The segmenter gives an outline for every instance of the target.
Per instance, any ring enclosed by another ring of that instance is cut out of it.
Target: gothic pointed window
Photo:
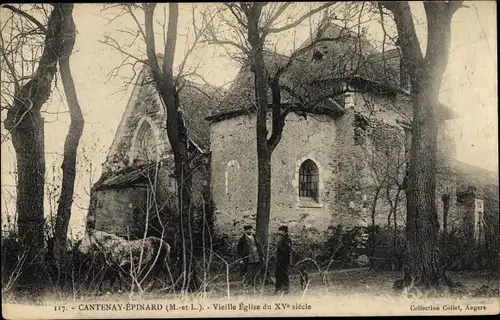
[[[305,198],[310,198],[318,201],[318,194],[319,174],[318,167],[312,160],[308,159],[301,164],[299,171],[299,196]]]
[[[134,149],[135,152],[134,161],[139,161],[143,163],[153,162],[157,160],[157,145],[155,136],[151,126],[148,121],[143,121],[139,130],[137,134]]]

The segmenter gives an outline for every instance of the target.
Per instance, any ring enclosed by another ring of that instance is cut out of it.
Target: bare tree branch
[[[201,39],[207,26],[211,24],[215,17],[215,15],[213,15],[206,21],[205,22],[201,30],[198,30],[198,27],[196,26],[195,11],[195,7],[193,7],[192,10],[192,24],[195,35],[194,34],[195,37],[191,45],[188,49],[184,56],[183,60],[180,65],[177,75],[177,79],[180,79],[183,75],[184,70],[187,62],[190,56],[195,50],[200,43],[200,39]],[[204,17],[206,17],[206,14],[204,14]]]
[[[236,8],[236,5],[232,3],[225,3],[224,5],[229,9],[232,14],[236,19],[242,28],[247,28],[247,24],[244,20],[243,22],[243,18]]]
[[[6,8],[26,18],[32,22],[40,29],[45,33],[46,31],[46,29],[44,25],[31,15],[26,12],[15,7],[11,5],[3,5],[2,7]]]
[[[173,79],[173,72],[172,68],[174,59],[177,39],[178,11],[178,4],[169,4],[169,15],[168,24],[167,31],[168,29],[164,51],[164,57],[162,69],[163,73],[163,77],[165,77],[168,79]],[[175,32],[170,31],[175,29]]]
[[[269,29],[274,23],[286,10],[292,3],[290,2],[287,2],[279,4],[281,5],[276,11],[269,19],[266,23],[264,27],[265,29]]]
[[[338,1],[331,1],[326,4],[324,4],[308,12],[295,21],[294,22],[282,27],[270,28],[266,30],[263,31],[266,33],[279,33],[293,28],[298,26],[305,20],[311,16],[331,6],[337,2]]]
[[[447,1],[447,13],[450,17],[454,15],[456,11],[460,9],[461,8],[469,8],[468,6],[463,4],[464,1]]]
[[[401,62],[405,65],[405,69],[410,73],[416,72],[418,68],[422,66],[424,58],[418,39],[413,21],[411,10],[407,1],[380,1],[379,3],[393,13],[394,18],[398,32],[398,43],[401,47],[405,59]],[[412,56],[412,59],[407,59]]]
[[[3,36],[0,32],[1,47],[0,49],[5,62],[6,63],[11,74],[14,80],[15,92],[19,92],[20,88],[20,84],[17,78],[16,72],[14,69],[14,68],[10,62],[8,56],[7,58],[4,48],[5,48]]]
[[[136,16],[133,11],[131,7],[127,7],[128,11],[128,12],[131,16],[135,22],[137,26],[139,31],[145,40],[146,38],[146,36],[144,31]]]
[[[143,59],[140,59],[140,58],[122,49],[117,41],[109,36],[110,35],[105,35],[105,41],[99,40],[99,42],[107,45],[117,50],[130,58],[142,63],[146,63],[147,62]]]

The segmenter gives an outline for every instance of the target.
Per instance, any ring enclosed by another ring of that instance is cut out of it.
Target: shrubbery
[[[458,236],[456,232],[453,231],[449,233],[440,235],[440,241],[441,261],[446,270],[454,271],[463,270],[483,270],[493,268],[488,257],[493,256],[493,253],[489,253],[485,245],[478,244],[472,239]]]
[[[96,256],[84,256],[79,253],[77,249],[80,241],[73,239],[68,239],[68,249],[65,256],[56,261],[53,256],[53,238],[46,238],[46,249],[41,254],[41,258],[37,263],[29,264],[24,253],[19,236],[14,230],[2,231],[1,250],[2,292],[17,291],[24,291],[30,284],[31,277],[38,277],[37,288],[29,288],[30,292],[40,292],[57,290],[59,292],[65,292],[73,294],[81,294],[84,292],[96,292],[100,282],[103,281],[102,276],[105,270],[104,265],[104,261],[99,260]]]

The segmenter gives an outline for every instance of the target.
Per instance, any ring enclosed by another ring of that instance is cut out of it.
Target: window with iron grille
[[[319,179],[318,168],[316,164],[312,161],[308,159],[301,164],[299,171],[299,197],[311,198],[317,201],[318,195],[318,185]]]

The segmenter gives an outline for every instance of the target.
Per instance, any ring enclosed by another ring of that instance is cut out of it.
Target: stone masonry
[[[272,160],[270,236],[272,240],[280,225],[287,224],[295,240],[305,245],[321,243],[329,236],[331,227],[341,225],[346,228],[371,225],[371,215],[375,189],[372,169],[373,145],[393,141],[395,145],[382,150],[399,155],[400,167],[396,174],[402,184],[405,171],[405,131],[398,121],[409,116],[409,100],[403,95],[390,98],[367,93],[353,93],[345,97],[345,114],[338,117],[310,114],[306,117],[293,113],[288,116],[281,141],[273,153]],[[211,123],[212,175],[212,194],[218,212],[216,227],[219,234],[226,234],[234,240],[240,233],[245,224],[255,224],[257,189],[257,165],[255,135],[255,115],[247,114]],[[298,194],[299,167],[307,159],[314,161],[319,170],[319,194],[318,201],[300,198]],[[387,225],[387,215],[389,211],[389,204],[383,191],[379,197],[375,211],[375,223],[381,226]],[[399,201],[397,208],[399,226],[403,226],[406,212],[404,190],[400,190]]]

